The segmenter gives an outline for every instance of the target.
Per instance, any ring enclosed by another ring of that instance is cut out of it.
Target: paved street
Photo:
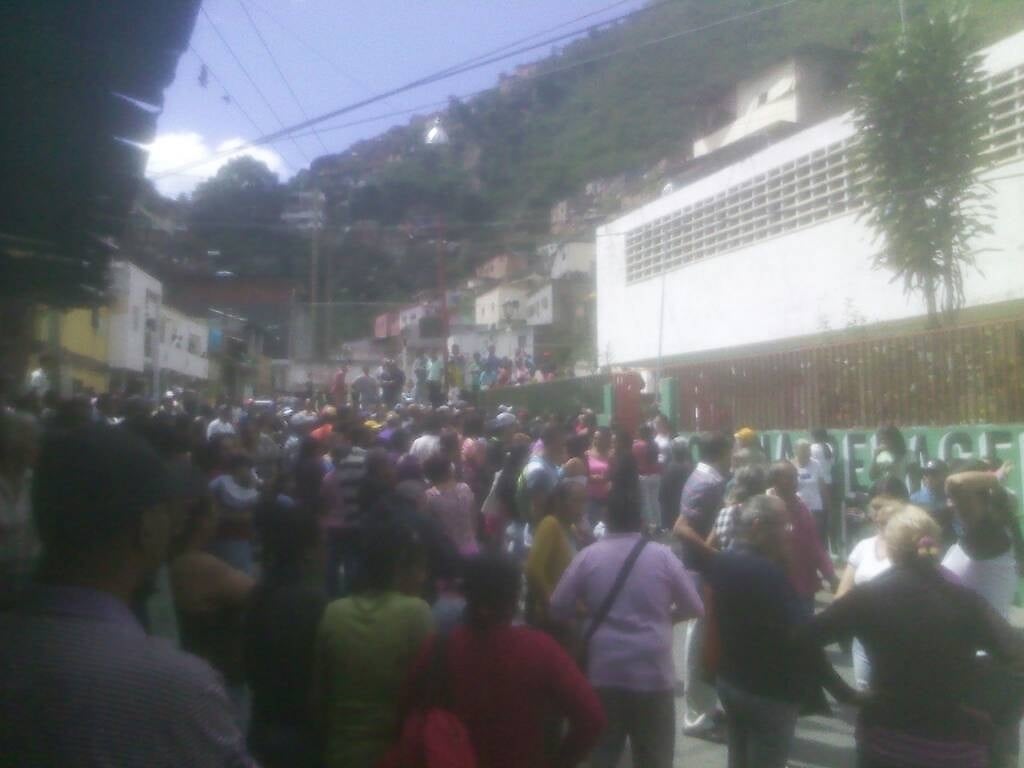
[[[799,721],[796,740],[789,764],[790,768],[852,768],[855,764],[853,746],[853,710],[839,707],[835,718],[812,717],[803,718]],[[675,767],[680,768],[727,768],[726,746],[681,736],[676,749]],[[829,657],[848,681],[852,676],[852,668],[848,656],[844,657],[836,651]],[[682,650],[684,631],[681,625],[676,630],[676,668],[681,670]],[[682,697],[677,699],[677,715],[680,735],[682,730]],[[631,761],[625,760],[622,766],[629,766]]]
[[[854,726],[854,710],[840,705],[836,707],[836,717],[808,717],[799,719],[794,747],[788,764],[789,768],[854,768],[855,762],[853,734]],[[682,736],[682,696],[677,699],[678,738],[674,766],[678,768],[727,768],[726,746]],[[828,650],[830,660],[848,681],[852,683],[852,667],[849,656],[841,653],[834,647]],[[675,632],[675,661],[677,670],[682,670],[682,651],[685,625],[678,625]],[[1024,610],[1012,609],[1010,620],[1015,627],[1024,628]],[[627,753],[619,768],[631,768],[632,763]],[[819,594],[819,600],[829,600],[827,596]],[[1024,739],[1024,724],[1022,724],[1022,739]]]

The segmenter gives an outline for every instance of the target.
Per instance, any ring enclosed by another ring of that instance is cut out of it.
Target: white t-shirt
[[[663,466],[671,462],[671,448],[672,438],[667,435],[656,434],[654,440],[658,450],[658,463]]]
[[[824,482],[830,486],[832,482],[832,473],[834,461],[834,453],[830,459],[826,454],[825,444],[821,443],[813,443],[810,448],[811,458],[819,464]]]
[[[823,510],[823,502],[821,494],[820,482],[823,479],[821,465],[812,458],[806,466],[801,467],[794,462],[798,475],[798,494],[810,511]]]
[[[410,454],[417,458],[421,464],[431,457],[440,453],[440,436],[428,434],[424,434],[414,440],[410,448]]]
[[[879,536],[875,535],[859,542],[850,553],[847,560],[848,564],[854,568],[854,584],[858,585],[873,579],[890,568],[892,564],[887,557],[881,558],[878,555]],[[852,652],[855,682],[859,689],[864,690],[870,688],[871,668],[870,661],[864,648],[856,637],[853,642]]]
[[[223,434],[234,435],[236,432],[235,428],[232,423],[223,421],[217,418],[209,423],[206,433],[209,441],[216,435]]]
[[[994,558],[983,560],[972,559],[957,542],[947,552],[942,562],[944,567],[960,578],[962,584],[985,598],[993,608],[1005,618],[1013,601],[1018,582],[1015,560],[1012,549]]]
[[[854,567],[854,584],[858,585],[869,581],[890,568],[891,563],[888,557],[879,557],[878,552],[879,537],[876,535],[860,541],[853,549],[847,559],[848,564]]]

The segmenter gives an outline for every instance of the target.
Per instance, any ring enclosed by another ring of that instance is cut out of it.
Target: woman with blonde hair
[[[1001,662],[1024,660],[1023,644],[1010,627],[981,597],[957,583],[938,565],[940,529],[930,515],[919,507],[907,506],[891,516],[884,530],[884,544],[892,565],[889,570],[857,586],[812,620],[799,634],[811,647],[821,647],[855,637],[860,639],[872,664],[872,692],[858,714],[857,746],[860,768],[900,765],[909,768],[984,768],[989,762],[991,724],[985,716],[963,705],[978,684],[977,652],[985,651]]]

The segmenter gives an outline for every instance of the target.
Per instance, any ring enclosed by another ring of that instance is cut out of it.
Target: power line
[[[536,38],[601,14],[620,6],[634,2],[634,0],[618,0],[611,4],[545,29],[523,37],[486,52],[479,54],[441,71],[443,73],[462,67],[522,45]],[[660,0],[660,2],[653,2],[631,12],[628,16],[634,18],[668,4],[675,0]],[[581,34],[587,29],[577,32]]]
[[[274,22],[279,28],[290,36],[306,50],[332,67],[335,71],[362,91],[367,92],[371,90],[368,85],[356,77],[347,69],[343,67],[335,60],[316,46],[309,43],[303,36],[298,33],[265,6],[255,0],[248,0],[250,4]]]
[[[223,45],[265,104],[278,123],[284,128],[284,123],[272,104],[231,46],[203,5],[201,5],[201,12]],[[308,164],[312,161],[295,139],[291,141]],[[239,148],[252,148],[252,143],[244,144]],[[222,155],[234,153],[225,151]],[[281,136],[287,136],[287,132]]]
[[[200,54],[194,46],[190,44],[189,49],[199,60],[207,74],[220,86],[228,100],[236,107],[256,130],[262,132],[262,130],[250,114],[230,92],[226,86]]]
[[[525,77],[526,80],[539,79],[574,69],[619,55],[636,51],[688,35],[703,31],[750,16],[759,15],[772,10],[776,10],[797,3],[801,0],[787,0],[781,4],[716,21],[700,27],[692,28],[631,46],[626,46],[589,58],[572,62],[563,66],[544,70]],[[332,125],[319,129],[324,132],[336,130],[390,117],[414,113],[430,108],[447,104],[447,99],[422,105],[401,111],[336,125]],[[468,99],[493,89],[489,87],[458,96],[459,99]],[[667,0],[667,2],[646,6],[640,13],[673,1]],[[303,136],[309,134],[297,134]]]
[[[385,92],[321,114],[311,119],[265,135],[243,144],[241,148],[248,148],[276,141],[329,119],[348,113],[398,94],[453,77],[459,74],[561,41],[631,17],[635,12],[600,23],[485,59],[472,64],[431,74]],[[589,59],[577,62],[558,68],[537,73],[529,79],[547,76],[622,54],[629,53],[702,31],[783,8],[795,4],[801,0],[786,0],[781,3],[747,12],[631,46],[626,46]],[[169,171],[167,175],[195,167],[194,163]]]
[[[245,4],[244,0],[238,0],[238,3],[250,24],[285,86],[298,108],[304,119],[308,119],[308,115],[299,98],[282,69],[267,42]],[[314,129],[313,134],[326,154],[330,152],[319,133]]]

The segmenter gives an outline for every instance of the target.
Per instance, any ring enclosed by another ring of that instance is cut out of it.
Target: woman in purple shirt
[[[636,768],[668,768],[672,765],[675,737],[674,668],[672,658],[673,623],[703,615],[703,604],[688,573],[668,546],[646,541],[605,619],[593,633],[588,646],[588,677],[600,696],[609,723],[591,758],[591,768],[611,768],[617,765],[628,736]],[[617,463],[608,505],[608,536],[580,552],[569,566],[550,599],[550,616],[567,621],[575,618],[577,605],[583,603],[592,617],[606,599],[631,553],[640,544],[643,521],[635,462],[628,453]]]

